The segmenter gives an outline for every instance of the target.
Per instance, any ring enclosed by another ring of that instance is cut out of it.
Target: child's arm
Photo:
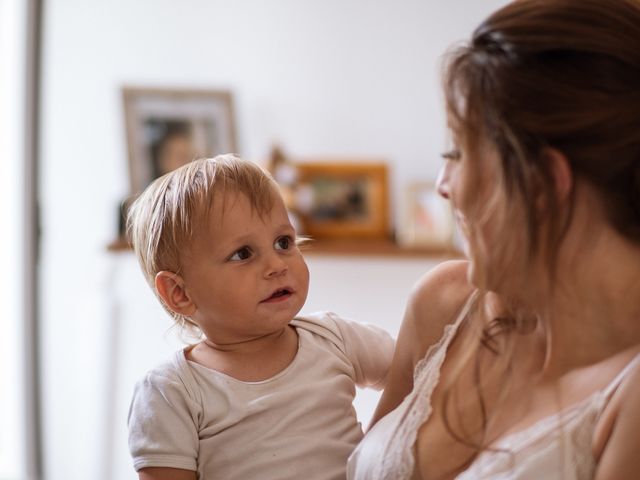
[[[129,429],[129,446],[135,469],[139,472],[140,478],[184,478],[172,477],[168,473],[196,472],[199,443],[197,422],[201,411],[201,404],[193,400],[188,391],[188,382],[178,373],[179,369],[172,365],[166,365],[150,372],[136,385],[129,413],[128,423]]]
[[[344,352],[354,369],[354,380],[357,386],[378,389],[384,388],[392,358],[395,341],[387,331],[374,325],[343,319],[333,314],[328,314],[336,325],[343,344]]]
[[[167,468],[151,467],[149,468],[144,468],[138,472],[139,480],[196,480],[196,472],[194,471],[181,469]]]

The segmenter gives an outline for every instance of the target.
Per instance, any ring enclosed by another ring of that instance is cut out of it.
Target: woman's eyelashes
[[[459,161],[461,158],[461,154],[460,150],[456,149],[452,149],[441,154],[442,158],[448,161]]]

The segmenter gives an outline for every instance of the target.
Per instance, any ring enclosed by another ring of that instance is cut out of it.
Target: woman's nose
[[[449,175],[448,166],[444,164],[441,168],[437,178],[436,185],[437,192],[444,198],[448,200],[450,198]]]

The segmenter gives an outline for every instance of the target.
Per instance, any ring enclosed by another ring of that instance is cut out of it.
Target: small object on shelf
[[[409,185],[405,199],[404,214],[396,235],[397,242],[402,246],[410,248],[433,248],[447,250],[457,250],[458,246],[454,243],[455,223],[450,202],[440,196],[434,184],[429,182],[417,182]]]
[[[128,210],[135,198],[135,196],[129,196],[119,203],[117,211],[117,238],[108,245],[108,250],[112,251],[127,250],[131,248],[130,242],[127,237],[126,225]]]
[[[298,186],[297,182],[298,178],[298,171],[296,165],[289,160],[280,146],[274,145],[271,150],[267,168],[280,187],[281,194],[288,212],[290,220],[298,235],[304,235],[303,226],[300,219],[300,213],[296,201],[297,192]]]
[[[127,196],[124,200],[120,202],[118,209],[118,234],[119,238],[126,238],[126,225],[128,210],[135,198],[134,196]]]

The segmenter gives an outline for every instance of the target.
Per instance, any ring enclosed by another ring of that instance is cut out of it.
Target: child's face
[[[214,206],[209,216],[209,224],[197,233],[184,262],[182,274],[186,290],[195,306],[195,311],[191,316],[211,342],[223,344],[245,341],[278,332],[287,325],[303,306],[307,296],[309,280],[308,268],[295,242],[295,231],[290,222],[283,202],[278,194],[273,207],[262,219],[252,208],[247,197],[242,193],[228,192],[223,197],[219,195],[214,198]]]

